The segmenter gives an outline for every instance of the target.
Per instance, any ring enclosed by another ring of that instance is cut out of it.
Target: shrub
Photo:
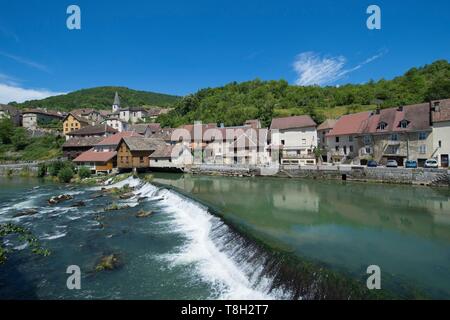
[[[41,163],[40,165],[39,163],[37,175],[39,177],[45,177],[47,173],[47,165],[45,163]]]
[[[85,167],[80,167],[78,170],[78,174],[81,179],[83,179],[91,177],[91,170],[89,168]]]
[[[64,167],[59,171],[58,176],[59,181],[62,182],[66,183],[70,182],[74,175],[74,174],[73,170],[69,167]]]

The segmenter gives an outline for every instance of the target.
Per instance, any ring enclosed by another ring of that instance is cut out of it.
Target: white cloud
[[[359,69],[365,65],[379,58],[385,54],[388,50],[384,50],[379,53],[369,58],[352,68],[347,69],[345,66],[347,62],[346,58],[342,56],[333,57],[327,56],[321,56],[320,54],[312,52],[307,52],[297,55],[293,65],[294,70],[297,74],[296,84],[304,86],[311,85],[323,85],[335,82],[344,76]]]
[[[0,51],[0,55],[13,60],[21,64],[49,73],[49,70],[47,66],[41,64],[25,58],[15,55]]]
[[[4,104],[15,101],[20,103],[29,100],[39,99],[43,99],[50,96],[60,95],[65,93],[59,92],[54,92],[49,90],[43,89],[27,89],[3,83],[0,83],[0,103]]]

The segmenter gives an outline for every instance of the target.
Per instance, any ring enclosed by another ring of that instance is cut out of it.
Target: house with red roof
[[[117,167],[117,152],[116,150],[122,138],[126,137],[141,136],[134,132],[130,132],[124,131],[105,138],[96,144],[90,149],[82,153],[72,161],[81,167],[86,167],[90,169],[93,173],[104,172],[109,173]]]
[[[314,150],[318,145],[317,131],[316,129],[317,125],[309,115],[303,115],[301,116],[297,116],[278,118],[274,118],[271,123],[270,130],[270,135],[271,143],[270,147],[272,155],[274,155],[278,152],[280,163],[286,165],[316,165],[316,158],[314,154]],[[278,159],[273,160],[278,161]]]
[[[430,115],[430,103],[419,104],[403,106],[378,110],[373,113],[371,113],[361,132],[361,140],[364,146],[360,155],[360,159],[372,159],[384,165],[389,160],[396,160],[399,166],[403,166],[406,160],[413,160],[417,161],[419,166],[423,167],[426,160],[432,157],[435,150],[433,148],[433,139]]]
[[[351,114],[340,117],[329,132],[325,135],[326,141],[327,157],[329,162],[334,163],[352,163],[359,162],[358,156],[362,146],[358,137],[360,136],[366,126],[372,112],[361,112],[359,113]],[[372,150],[366,150],[370,152]]]

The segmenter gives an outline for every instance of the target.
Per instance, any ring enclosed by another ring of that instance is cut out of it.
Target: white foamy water
[[[160,197],[160,204],[165,208],[164,212],[170,215],[172,219],[168,223],[172,224],[172,231],[183,234],[187,239],[185,245],[174,252],[163,257],[173,265],[194,265],[197,272],[201,279],[210,283],[217,294],[212,298],[225,299],[252,299],[256,300],[267,299],[278,299],[283,298],[283,292],[270,292],[270,287],[272,280],[262,275],[262,264],[248,263],[241,258],[238,264],[233,258],[242,253],[238,245],[230,248],[229,245],[216,244],[214,240],[215,230],[219,228],[221,232],[229,232],[228,227],[218,218],[210,214],[205,207],[172,191],[164,189],[160,190],[151,184],[145,184],[142,188],[136,191],[142,196],[148,196],[150,200]]]
[[[139,178],[129,177],[117,183],[113,184],[106,185],[93,187],[88,190],[100,190],[103,188],[108,189],[117,188],[121,188],[125,186],[125,185],[129,185],[131,187],[135,187],[142,183]]]

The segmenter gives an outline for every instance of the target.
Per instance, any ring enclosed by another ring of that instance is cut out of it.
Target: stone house
[[[27,129],[34,130],[40,127],[48,125],[52,123],[52,122],[56,122],[60,121],[64,119],[64,117],[61,113],[53,111],[49,111],[42,109],[27,109],[22,114],[22,126]]]
[[[15,127],[16,126],[20,126],[22,122],[22,117],[21,113],[17,108],[13,107],[14,106],[0,104],[0,120],[4,118],[7,118],[11,120]]]
[[[302,116],[297,116],[272,119],[270,129],[271,153],[275,150],[279,150],[279,160],[281,164],[290,165],[316,165],[316,159],[313,151],[318,145],[317,131],[316,128],[317,126],[313,119],[308,115],[304,115]],[[278,161],[278,159],[274,159],[273,160]]]
[[[388,160],[396,160],[399,166],[403,166],[405,160],[416,160],[419,166],[423,166],[426,160],[430,158],[433,153],[433,140],[432,129],[430,121],[430,108],[429,103],[419,104],[383,109],[370,114],[369,119],[364,123],[364,127],[361,133],[361,140],[364,146],[360,155],[363,160],[365,156],[372,159],[384,165]]]

